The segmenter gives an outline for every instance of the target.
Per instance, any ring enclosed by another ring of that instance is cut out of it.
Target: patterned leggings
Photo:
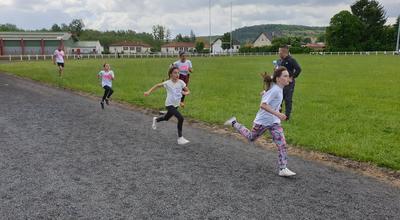
[[[284,136],[283,129],[280,124],[273,124],[269,126],[266,126],[254,123],[251,131],[248,129],[243,125],[237,122],[232,126],[241,134],[241,135],[245,137],[250,141],[254,141],[259,137],[268,129],[270,133],[275,144],[277,145],[279,154],[278,164],[280,169],[282,169],[286,168],[287,164],[287,160],[286,141]]]

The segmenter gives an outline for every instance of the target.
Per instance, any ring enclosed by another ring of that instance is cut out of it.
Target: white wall
[[[232,52],[234,53],[239,52],[240,46],[241,45],[232,45],[233,49],[228,49],[224,50],[222,47],[222,40],[220,39],[216,40],[212,45],[212,53],[215,54]]]
[[[224,51],[222,47],[222,41],[223,40],[219,39],[215,41],[214,42],[212,45],[212,52],[213,54],[224,53]]]

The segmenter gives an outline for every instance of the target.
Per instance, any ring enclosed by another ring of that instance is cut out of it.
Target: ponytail
[[[286,67],[282,66],[279,67],[275,69],[273,74],[271,75],[266,72],[262,73],[261,75],[263,79],[264,84],[263,85],[265,91],[267,91],[272,87],[272,83],[276,83],[277,82],[276,79],[281,76],[283,71],[287,70]]]

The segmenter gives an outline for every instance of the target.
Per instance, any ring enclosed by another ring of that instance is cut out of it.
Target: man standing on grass
[[[53,63],[58,65],[59,71],[59,76],[61,77],[63,76],[64,66],[65,61],[64,58],[65,55],[63,50],[61,46],[56,50],[55,51],[53,55]]]
[[[280,60],[279,62],[280,66],[284,66],[288,70],[290,78],[290,82],[289,85],[285,86],[283,90],[283,97],[285,104],[285,114],[287,117],[286,121],[287,120],[289,120],[292,109],[292,99],[294,91],[295,83],[295,78],[297,78],[301,72],[301,68],[297,62],[289,53],[289,47],[286,45],[279,47],[279,54]]]

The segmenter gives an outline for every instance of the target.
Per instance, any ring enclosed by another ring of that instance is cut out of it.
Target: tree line
[[[398,17],[395,25],[385,25],[387,20],[386,13],[383,6],[378,2],[374,0],[360,0],[351,5],[351,11],[343,10],[336,14],[331,18],[330,23],[326,30],[326,40],[327,50],[332,51],[389,51],[394,50],[396,43],[400,16]]]

